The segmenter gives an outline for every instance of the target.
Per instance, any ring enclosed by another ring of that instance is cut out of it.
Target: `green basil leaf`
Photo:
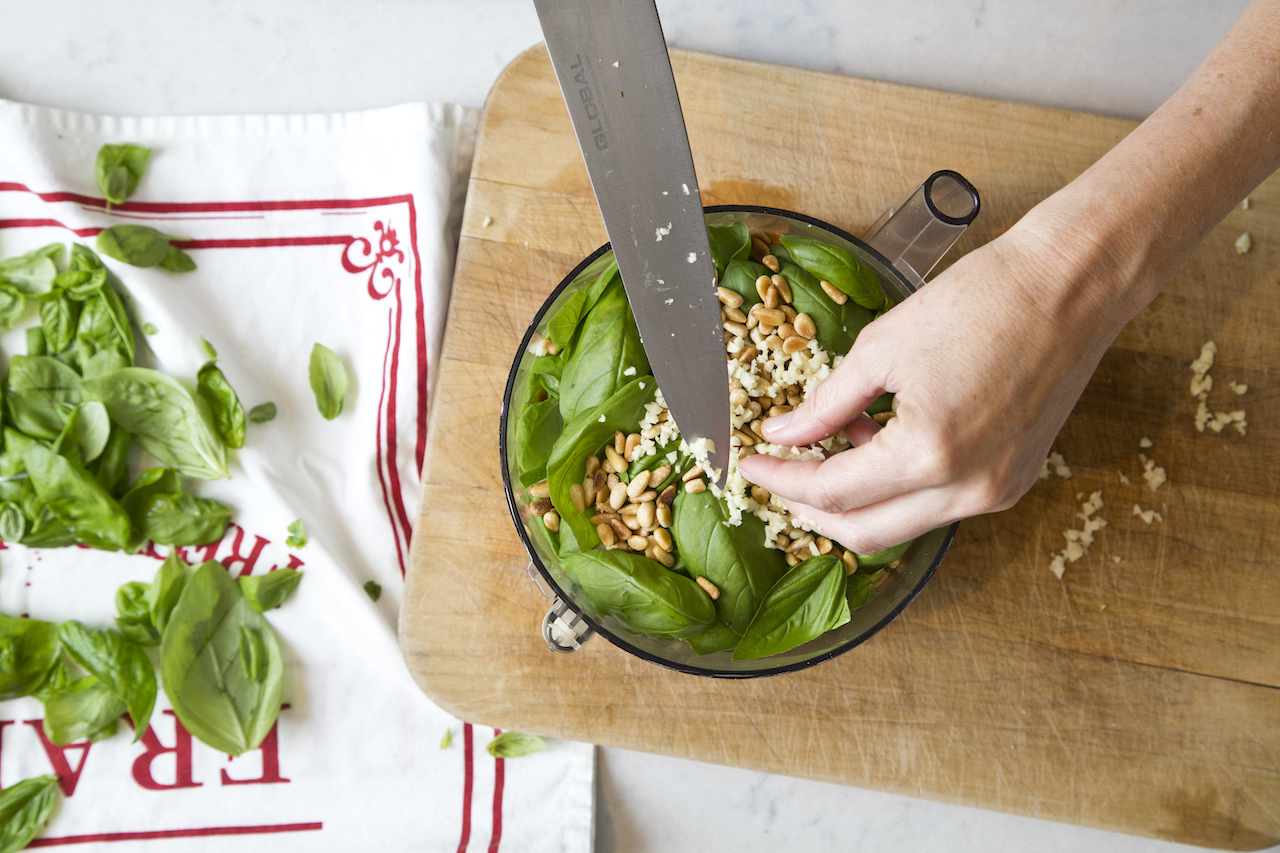
[[[719,619],[740,635],[746,630],[769,591],[788,570],[783,552],[764,546],[766,532],[764,523],[753,515],[744,513],[739,526],[729,526],[725,504],[709,491],[690,493],[680,490],[673,505],[672,537],[692,576],[704,576],[719,588],[721,596],[714,602]]]
[[[689,644],[698,655],[705,655],[725,651],[732,651],[740,640],[741,634],[718,621],[706,631],[693,637],[687,638]]]
[[[90,469],[100,484],[115,497],[124,494],[127,477],[128,456],[133,441],[132,436],[117,427],[112,426],[106,445],[100,455]]]
[[[348,378],[344,365],[337,355],[323,345],[316,343],[311,354],[309,370],[310,385],[315,395],[317,407],[324,418],[331,421],[341,413],[348,385]]]
[[[194,261],[190,256],[175,245],[171,244],[159,265],[164,269],[170,272],[179,273],[194,271],[197,267]]]
[[[585,411],[605,402],[634,377],[647,375],[651,370],[623,287],[619,279],[610,285],[587,315],[573,350],[565,364],[559,386],[561,412],[566,423]]]
[[[56,803],[59,778],[53,775],[45,775],[20,781],[0,792],[0,853],[14,853],[26,847],[44,827],[51,816]]]
[[[507,731],[499,734],[492,739],[487,746],[488,753],[493,757],[506,759],[525,756],[546,749],[546,742],[539,736],[517,732]]]
[[[119,501],[139,531],[144,527],[144,515],[146,507],[153,496],[181,491],[181,480],[176,471],[162,467],[156,467],[141,473]]]
[[[153,335],[157,334],[158,330],[154,324],[148,322],[143,324],[142,328],[145,334],[149,335]]]
[[[440,743],[440,749],[445,750],[451,746],[452,737],[451,739],[451,729],[447,728],[446,729]]]
[[[178,554],[175,547],[169,554],[162,564],[148,588],[147,601],[151,622],[163,636],[172,611],[177,604],[190,572],[190,567]]]
[[[585,291],[575,291],[548,322],[547,335],[556,346],[562,350],[568,349],[572,343],[576,332],[583,317],[587,296]]]
[[[368,581],[362,586],[369,599],[375,603],[379,600],[382,593],[382,589],[380,585],[373,581]]]
[[[150,148],[128,143],[104,145],[99,149],[95,164],[95,179],[100,190],[109,203],[117,205],[121,204],[135,192],[146,168],[151,152]]]
[[[0,332],[11,330],[17,325],[25,312],[26,304],[26,297],[9,285],[0,283]]]
[[[238,582],[242,593],[251,606],[260,613],[282,605],[301,582],[303,573],[287,568],[280,568],[263,575],[252,575],[239,577]]]
[[[118,349],[111,348],[99,351],[82,361],[80,365],[82,380],[94,379],[130,366],[130,363],[125,354]]]
[[[76,333],[76,349],[82,365],[93,356],[103,351],[112,350],[117,352],[124,358],[128,365],[132,365],[135,354],[135,345],[132,330],[122,301],[113,288],[106,286],[86,299],[82,307]]]
[[[670,639],[690,637],[705,631],[716,622],[716,610],[711,598],[691,579],[668,570],[660,564],[641,555],[618,551],[589,550],[568,555],[562,559],[562,567],[581,588],[585,597],[599,613],[613,615],[626,630],[659,639]]]
[[[164,689],[179,720],[192,734],[211,747],[235,756],[258,747],[271,729],[280,711],[283,680],[283,662],[277,639],[269,624],[240,593],[239,586],[219,563],[206,562],[189,577],[164,631],[161,649],[161,672]],[[262,642],[262,678],[254,681],[245,678],[238,661],[241,626],[259,632]]]
[[[50,548],[63,547],[76,544],[78,539],[74,531],[66,520],[56,514],[41,501],[29,477],[22,481],[21,504],[24,514],[32,523],[21,541],[25,546]]]
[[[106,269],[100,267],[89,269],[70,269],[56,276],[53,283],[54,288],[65,292],[68,297],[76,302],[82,302],[99,292],[106,282]]]
[[[833,555],[813,556],[792,568],[770,590],[734,651],[733,660],[749,660],[783,653],[804,644],[849,621],[850,613],[846,595],[846,579],[844,564]]]
[[[54,665],[58,651],[56,624],[36,620],[0,615],[0,700],[7,700],[30,694],[40,687]]]
[[[56,657],[52,667],[41,684],[31,695],[44,703],[69,688],[73,681],[66,657],[59,653]]]
[[[56,439],[66,424],[68,416],[82,400],[81,381],[75,370],[54,358],[43,356],[14,356],[11,360],[5,397],[12,423],[20,431],[32,437],[51,441]]]
[[[19,256],[0,261],[0,284],[8,285],[20,293],[28,295],[36,295],[48,292],[51,288],[63,259],[65,248],[62,243],[54,243]]]
[[[142,526],[141,531],[146,538],[158,544],[177,546],[201,545],[221,541],[233,512],[231,508],[212,499],[199,498],[186,493],[176,492],[150,495],[141,505]]]
[[[913,544],[914,540],[908,541],[874,554],[868,555],[855,555],[858,567],[876,567],[886,565],[900,559],[909,547]]]
[[[292,548],[304,548],[308,542],[303,521],[299,518],[290,523],[287,527],[289,535],[286,540],[286,544]]]
[[[709,242],[715,268],[723,276],[729,263],[734,260],[742,260],[750,258],[750,240],[748,227],[745,222],[738,222],[728,226],[711,226],[707,228]]]
[[[200,339],[202,350],[208,362],[216,362],[218,358],[216,348],[201,335]]]
[[[246,427],[246,416],[245,411],[236,393],[221,370],[211,362],[204,365],[198,373],[198,391],[210,409],[218,433],[227,447],[237,449],[243,446]]]
[[[592,282],[585,290],[587,297],[582,309],[583,317],[591,310],[614,279],[619,277],[617,263],[612,251],[608,251],[585,268],[569,285],[569,290],[577,290],[588,281]]]
[[[750,311],[751,307],[762,301],[755,284],[760,276],[770,274],[766,267],[749,259],[731,261],[719,282],[720,285],[741,295],[744,301],[741,310],[745,313]]]
[[[75,620],[61,623],[58,629],[58,637],[62,646],[72,658],[94,676],[125,704],[134,723],[136,742],[146,730],[153,710],[157,689],[155,675],[151,662],[142,648],[128,640],[120,632],[88,628]]]
[[[261,682],[266,675],[264,666],[266,654],[260,632],[252,628],[242,625],[238,628],[239,642],[237,654],[242,676],[246,682],[252,683]]]
[[[887,305],[887,299],[874,272],[860,262],[846,250],[815,239],[784,235],[782,242],[796,263],[818,278],[827,281],[846,294],[856,303],[873,311]]]
[[[20,508],[17,504],[11,501],[5,501],[0,507],[0,541],[12,543],[21,541],[26,532],[27,521]]]
[[[69,416],[62,432],[55,441],[53,450],[81,464],[86,464],[98,458],[104,451],[110,436],[111,428],[109,417],[105,408],[101,403],[92,401],[79,404]]]
[[[25,332],[26,338],[26,347],[28,356],[43,356],[47,354],[48,348],[42,327],[36,326],[27,328]]]
[[[132,582],[122,585],[118,590],[116,596],[117,615],[115,620],[120,633],[127,639],[140,646],[153,646],[159,644],[160,636],[151,619],[147,598],[149,593],[150,585],[142,582]]]
[[[170,237],[148,226],[140,225],[117,225],[105,229],[98,234],[96,242],[98,251],[105,255],[133,266],[143,268],[157,266],[167,258],[170,246]]]
[[[870,572],[859,571],[846,577],[846,598],[851,610],[863,606],[875,597],[879,591],[876,585],[886,573],[883,568]]]
[[[201,479],[215,479],[227,476],[225,446],[218,434],[207,404],[180,382],[157,371],[143,368],[126,368],[81,383],[81,390],[87,399],[102,401],[115,424],[136,438],[141,446],[163,464],[191,477]]]
[[[797,312],[807,314],[815,323],[818,339],[823,348],[834,355],[842,355],[848,352],[860,330],[874,319],[874,312],[849,299],[842,305],[835,304],[821,288],[818,280],[802,268],[784,260],[781,264],[781,273],[790,285],[793,297],[792,306]]]
[[[600,541],[587,515],[577,512],[570,497],[570,489],[573,484],[581,484],[585,476],[586,457],[595,453],[620,429],[628,433],[637,431],[645,412],[645,405],[653,401],[657,386],[656,381],[647,376],[632,380],[621,387],[613,396],[597,407],[587,410],[565,425],[564,430],[555,443],[547,463],[547,479],[552,502],[564,522],[569,525],[579,546],[585,549],[592,548]]]
[[[128,543],[131,526],[129,517],[121,506],[84,467],[41,446],[35,445],[25,451],[24,462],[32,485],[41,503],[66,524],[79,541],[92,547],[107,550],[122,550]]]
[[[266,402],[253,407],[248,414],[248,420],[253,423],[265,423],[274,420],[277,414],[277,410],[276,405],[272,402]]]
[[[116,733],[118,719],[128,710],[126,704],[105,684],[92,674],[79,679],[60,690],[52,691],[45,700],[44,731],[51,743],[62,746],[87,738],[95,742]]]
[[[564,425],[557,400],[548,399],[525,407],[517,424],[515,437],[516,463],[522,485],[526,487],[546,478],[547,463],[555,443],[562,433]]]
[[[72,300],[61,289],[56,289],[40,299],[39,313],[47,347],[55,353],[69,348],[75,339],[80,310],[80,304]]]

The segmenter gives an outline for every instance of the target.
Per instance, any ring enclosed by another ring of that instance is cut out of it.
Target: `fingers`
[[[939,527],[945,526],[964,517],[951,511],[949,499],[938,490],[928,490],[899,496],[873,505],[842,513],[827,513],[797,501],[783,500],[789,511],[818,533],[861,555],[874,554],[915,538]]]
[[[803,446],[822,440],[838,433],[858,417],[884,390],[884,378],[861,358],[861,352],[856,345],[837,368],[809,394],[806,400],[794,411],[763,421],[763,436],[770,442],[788,446]]]

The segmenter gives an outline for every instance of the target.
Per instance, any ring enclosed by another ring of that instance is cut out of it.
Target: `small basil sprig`
[[[191,570],[189,565],[179,556],[175,547],[169,554],[158,570],[147,592],[147,601],[151,622],[162,635],[166,629],[172,612],[180,597]]]
[[[147,166],[151,152],[150,148],[129,143],[103,145],[99,150],[95,164],[95,179],[100,191],[110,204],[120,205],[135,192]]]
[[[200,498],[184,492],[151,494],[140,505],[141,531],[145,538],[162,545],[181,546],[201,545],[221,541],[233,513],[232,508],[212,499]]]
[[[265,575],[255,575],[243,576],[238,579],[240,590],[252,608],[261,613],[282,605],[302,581],[303,573],[287,568],[281,568],[270,572]]]
[[[833,555],[811,557],[792,568],[770,590],[734,651],[733,660],[748,660],[779,654],[797,647],[849,621],[850,611],[846,596],[846,578],[843,563]]]
[[[310,360],[309,371],[310,385],[314,393],[318,409],[325,419],[331,420],[337,417],[342,411],[348,386],[348,377],[341,359],[332,351],[317,342],[313,348]]]
[[[363,585],[363,589],[370,600],[376,603],[379,600],[382,593],[382,587],[372,580],[367,582]]]
[[[277,406],[272,402],[266,402],[253,407],[248,413],[248,421],[252,423],[265,423],[274,420],[277,414]]]
[[[20,256],[0,261],[0,283],[14,289],[20,294],[35,295],[46,293],[50,290],[57,275],[64,256],[65,248],[62,243],[54,243],[29,252]]]
[[[292,548],[296,548],[300,549],[306,546],[308,540],[303,521],[299,518],[290,523],[287,527],[289,535],[286,539],[286,545]]]
[[[147,597],[150,585],[142,582],[131,582],[123,585],[118,589],[116,596],[117,615],[115,619],[118,629],[130,641],[140,646],[148,647],[158,645],[161,638],[151,619]]]
[[[45,775],[20,781],[0,792],[0,853],[13,853],[26,847],[44,827],[51,816],[56,803],[59,779],[54,775]]]
[[[97,235],[96,246],[101,253],[130,265],[142,268],[159,266],[171,272],[186,272],[194,270],[196,266],[192,258],[176,246],[172,241],[179,240],[148,226],[140,225],[117,225],[104,229]]]
[[[62,746],[87,738],[95,742],[116,734],[118,720],[127,711],[127,706],[112,689],[95,676],[89,675],[55,690],[50,690],[44,700],[44,726],[46,735],[52,743]]]
[[[135,742],[143,735],[149,723],[155,700],[157,688],[154,670],[150,660],[141,648],[116,631],[89,628],[76,621],[67,621],[58,626],[58,639],[63,649],[125,704],[134,723]]]
[[[19,619],[0,614],[0,700],[8,700],[31,694],[40,687],[53,667],[58,656],[57,629],[56,624],[30,619]]]
[[[525,756],[545,749],[547,745],[544,739],[539,736],[511,731],[507,731],[499,734],[490,741],[486,748],[490,755],[497,758],[513,758]]]
[[[237,449],[243,447],[247,421],[245,411],[235,391],[221,370],[211,361],[201,367],[198,373],[198,391],[210,409],[217,432],[228,448]]]
[[[31,484],[40,503],[65,524],[76,540],[91,547],[107,550],[122,550],[129,544],[131,528],[130,518],[123,508],[85,467],[36,444],[26,449],[23,458],[29,477],[27,482]]]

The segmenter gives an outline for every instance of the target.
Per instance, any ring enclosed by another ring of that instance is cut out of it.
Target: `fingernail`
[[[763,432],[767,434],[773,434],[785,428],[792,415],[791,411],[768,419],[763,422],[762,427]]]

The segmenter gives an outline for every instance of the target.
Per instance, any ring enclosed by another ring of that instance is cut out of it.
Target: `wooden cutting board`
[[[497,453],[500,398],[518,342],[544,297],[580,259],[607,239],[545,50],[525,51],[499,78],[487,101],[474,161],[428,443],[424,485],[399,631],[409,668],[428,696],[460,717],[490,725],[901,793],[1220,848],[1257,850],[1280,842],[1280,387],[1280,187],[1273,177],[1215,231],[1157,301],[1126,329],[1106,357],[1055,445],[1070,465],[1072,478],[1042,481],[1011,511],[964,522],[942,569],[904,615],[864,646],[809,671],[749,681],[720,681],[670,672],[625,654],[598,637],[574,656],[548,653],[538,631],[547,604],[525,573],[526,558],[505,506]],[[1131,122],[678,51],[671,51],[705,203],[756,203],[804,211],[858,233],[893,201],[939,167],[960,171],[982,191],[982,213],[950,258],[990,240],[1121,140]],[[1211,407],[1247,410],[1248,434],[1196,432],[1189,365],[1209,339],[1219,345]],[[1086,494],[1102,489],[1108,526],[1060,581],[1048,569]],[[1168,470],[1169,482],[1153,494],[1143,481],[1140,451]],[[1135,502],[1164,516],[1150,526],[1131,514]],[[1238,255],[1233,244],[1243,230],[1253,233],[1253,251]],[[1240,398],[1226,387],[1232,380],[1250,386]]]

